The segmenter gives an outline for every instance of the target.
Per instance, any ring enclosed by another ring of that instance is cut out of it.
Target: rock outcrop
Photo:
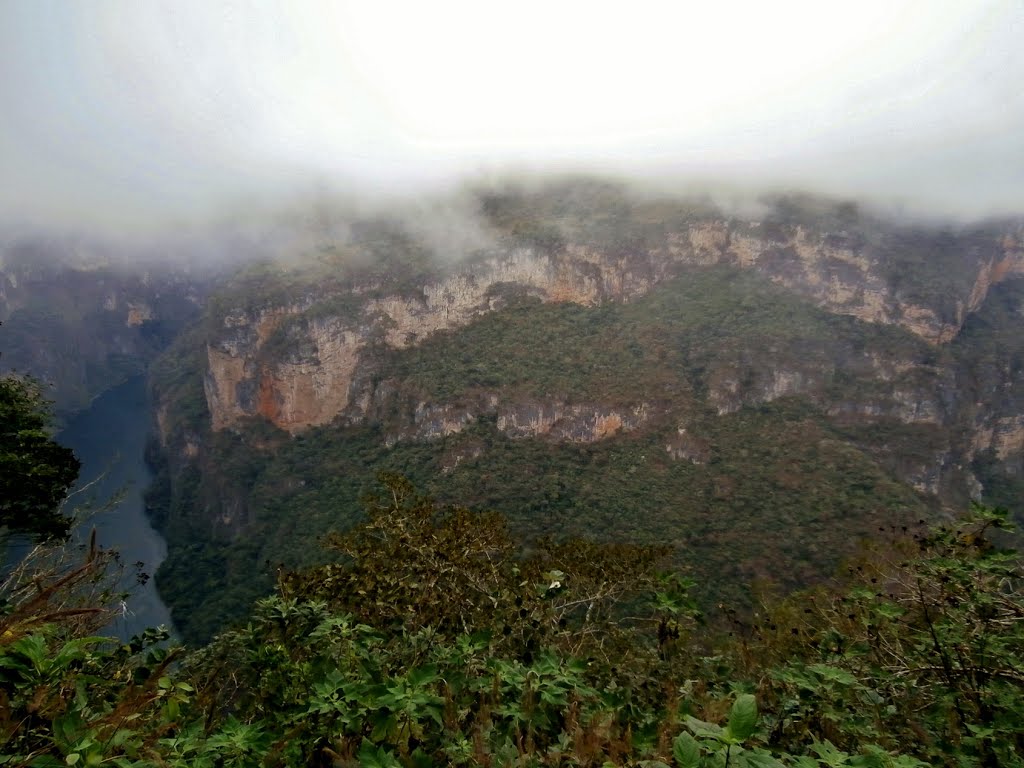
[[[359,311],[343,316],[305,317],[317,297],[294,305],[265,307],[255,312],[231,311],[219,319],[220,328],[208,342],[207,402],[214,430],[229,428],[248,417],[259,416],[292,433],[330,422],[356,405],[351,387],[366,350],[377,342],[398,349],[417,344],[438,332],[458,328],[502,306],[509,289],[548,302],[570,302],[586,306],[610,302],[628,302],[688,268],[724,264],[754,270],[834,313],[849,315],[868,322],[899,325],[932,344],[945,344],[956,336],[967,314],[979,307],[993,284],[1024,271],[1024,252],[1015,236],[965,236],[964,269],[971,276],[933,306],[920,304],[920,297],[907,296],[887,259],[893,244],[870,245],[844,232],[815,232],[802,225],[786,226],[714,219],[694,221],[685,231],[670,233],[645,251],[616,255],[571,242],[555,253],[519,247],[447,269],[447,273],[411,292],[388,292],[386,280],[355,284],[350,293],[359,300]],[[754,400],[766,401],[821,386],[804,372],[778,370]],[[723,414],[749,401],[726,372],[721,372],[710,394]],[[916,420],[936,418],[932,410],[916,413],[907,405],[901,418]]]
[[[154,380],[163,453],[169,463],[166,518],[176,542],[179,573],[186,572],[194,541],[214,540],[229,564],[222,582],[249,580],[254,562],[307,552],[316,536],[356,520],[356,498],[377,469],[405,471],[418,482],[445,479],[426,491],[502,510],[532,535],[593,532],[622,540],[641,535],[673,545],[719,572],[740,547],[774,541],[771,566],[802,569],[825,549],[840,554],[858,538],[911,514],[914,520],[964,507],[970,497],[1024,475],[1024,344],[1015,340],[1024,302],[1024,237],[1008,225],[955,231],[858,222],[855,216],[767,215],[758,221],[693,212],[604,210],[560,201],[496,214],[500,231],[486,249],[463,259],[428,261],[419,251],[368,238],[360,260],[318,261],[308,271],[257,269],[224,286]]]
[[[69,258],[70,245],[28,241],[0,247],[0,368],[28,371],[50,385],[49,395],[61,413],[74,413],[105,390],[143,372],[150,361],[175,337],[179,330],[199,314],[205,291],[203,284],[184,273],[167,270],[141,273]]]

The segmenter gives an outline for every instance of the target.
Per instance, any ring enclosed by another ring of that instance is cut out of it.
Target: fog
[[[462,180],[581,171],[627,177],[661,188],[796,189],[864,199],[904,210],[965,218],[1024,213],[1024,3],[950,0],[826,2],[574,2],[458,3],[196,0],[71,3],[64,0],[6,0],[0,7],[0,222],[5,227],[75,228],[107,233],[184,231],[211,221],[253,220],[310,200],[403,201],[455,188]]]

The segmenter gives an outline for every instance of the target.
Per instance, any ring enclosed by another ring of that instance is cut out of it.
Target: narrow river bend
[[[138,376],[106,392],[92,402],[91,407],[72,418],[57,438],[60,443],[71,448],[82,463],[79,487],[95,481],[83,494],[77,494],[73,499],[94,498],[98,507],[121,491],[124,497],[116,507],[98,512],[79,530],[78,537],[87,538],[95,526],[100,546],[119,550],[128,576],[133,574],[132,564],[138,561],[144,562],[143,571],[151,576],[166,556],[166,545],[160,534],[153,529],[145,513],[143,494],[153,478],[144,460],[144,450],[151,419],[145,377]],[[108,630],[125,640],[147,628],[163,625],[173,630],[170,613],[158,594],[152,577],[144,586],[135,586],[135,578],[125,578],[132,591],[120,613]]]

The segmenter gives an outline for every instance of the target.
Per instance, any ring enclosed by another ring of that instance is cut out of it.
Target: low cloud
[[[422,3],[130,1],[86,5],[55,0],[10,0],[0,6],[0,100],[5,118],[0,137],[0,222],[8,227],[82,228],[122,234],[178,231],[217,220],[257,220],[329,195],[363,206],[382,201],[416,209],[415,197],[511,170],[536,174],[582,171],[632,177],[666,188],[799,188],[965,218],[1024,213],[1024,47],[1024,6],[1014,2],[806,2],[638,3],[607,8],[587,2]],[[487,235],[461,229],[465,242],[452,246],[444,213],[411,217],[439,248],[474,249]]]

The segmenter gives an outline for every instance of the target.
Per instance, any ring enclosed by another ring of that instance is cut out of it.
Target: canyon
[[[885,248],[854,247],[832,232],[813,235],[800,225],[754,237],[762,223],[713,220],[694,223],[686,232],[669,232],[662,244],[647,251],[618,256],[571,244],[558,254],[544,254],[528,249],[517,249],[458,268],[444,279],[424,285],[415,295],[370,295],[369,286],[353,286],[352,293],[368,295],[361,307],[349,316],[307,318],[314,297],[293,305],[260,308],[256,313],[232,312],[219,319],[219,329],[207,343],[206,397],[214,430],[231,427],[248,416],[259,415],[292,434],[342,417],[351,424],[365,418],[375,393],[353,390],[361,355],[375,339],[399,350],[437,332],[456,329],[503,304],[495,291],[502,286],[514,286],[545,301],[594,306],[606,302],[629,302],[689,267],[723,265],[753,270],[830,312],[874,323],[898,325],[933,345],[946,344],[956,337],[969,313],[979,308],[993,285],[1024,272],[1024,250],[1021,231],[961,244],[963,283],[931,303],[921,303],[885,277]],[[804,389],[800,375],[779,373],[761,396],[768,399]],[[735,383],[725,379],[710,396],[735,409]],[[271,340],[290,349],[286,356],[263,352]]]
[[[169,557],[157,577],[184,637],[199,640],[271,587],[276,568],[315,562],[317,537],[359,518],[358,500],[380,468],[404,472],[444,499],[495,507],[526,535],[573,533],[673,543],[682,558],[721,578],[707,593],[762,578],[791,587],[823,577],[862,536],[904,519],[949,517],[973,500],[1012,501],[1024,475],[1024,348],[1019,332],[1024,296],[1024,228],[1018,220],[964,225],[900,222],[840,202],[784,197],[742,216],[686,200],[634,198],[613,185],[572,183],[560,188],[482,194],[475,224],[488,240],[466,254],[427,246],[399,221],[364,222],[347,241],[324,240],[305,250],[203,276],[170,269],[145,271],[65,264],[44,274],[33,260],[7,252],[0,274],[4,361],[55,380],[58,405],[71,411],[127,375],[146,368],[154,403],[150,513],[169,539]]]

